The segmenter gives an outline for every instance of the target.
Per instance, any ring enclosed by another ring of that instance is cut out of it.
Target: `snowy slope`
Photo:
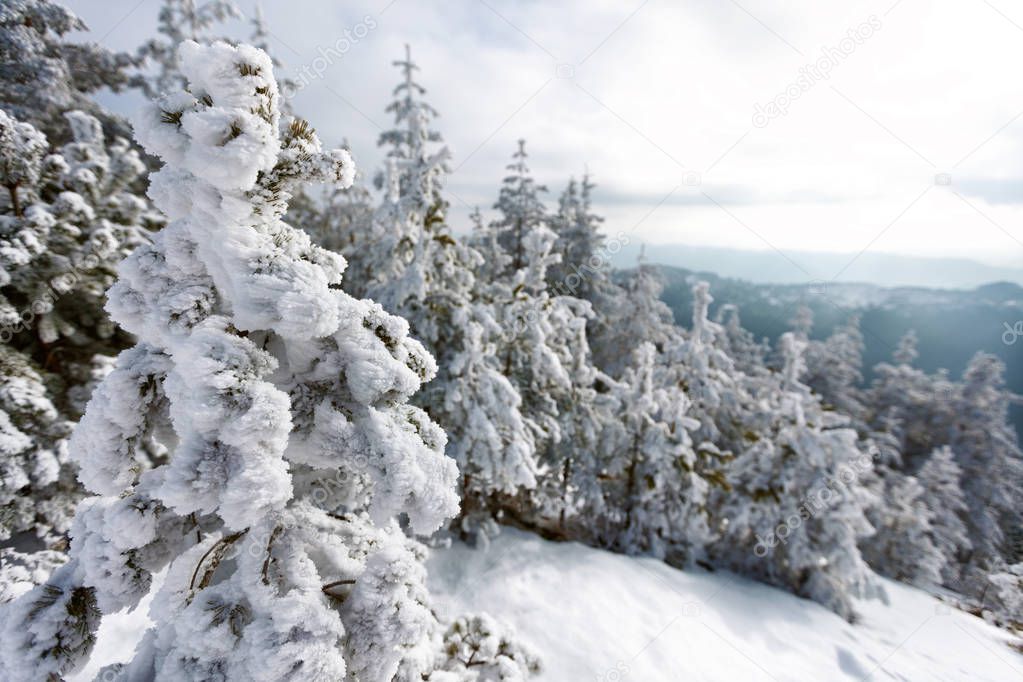
[[[656,560],[625,557],[571,543],[555,543],[506,527],[486,551],[459,545],[434,551],[429,565],[431,590],[437,606],[445,614],[486,611],[512,627],[541,655],[546,670],[540,679],[549,682],[619,682],[864,680],[1005,682],[1023,676],[1023,657],[1008,648],[1009,635],[975,617],[949,608],[926,593],[886,580],[890,606],[872,600],[858,603],[862,621],[853,626],[816,604],[724,572],[678,571]],[[104,620],[93,660],[72,682],[92,680],[102,665],[128,660],[147,623],[148,597],[133,614],[118,614]]]
[[[893,582],[885,582],[891,604],[859,602],[862,621],[852,626],[816,604],[724,572],[678,571],[654,560],[624,557],[574,544],[555,544],[513,529],[505,529],[486,551],[460,546],[435,552],[430,563],[431,591],[444,612],[485,611],[511,625],[541,654],[546,668],[542,680],[565,682],[580,680],[654,682],[686,680],[935,680],[1006,681],[1023,675],[1023,657],[1005,646],[1011,637],[975,617],[950,609],[925,593]]]

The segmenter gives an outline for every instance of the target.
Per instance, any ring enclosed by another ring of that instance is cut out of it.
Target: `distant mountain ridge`
[[[946,258],[929,258],[870,252],[860,254],[799,251],[761,251],[675,244],[645,244],[646,259],[659,264],[697,271],[713,272],[723,277],[737,278],[759,283],[784,284],[832,283],[836,280],[843,283],[863,282],[886,287],[919,287],[949,289],[971,289],[995,282],[1005,282],[1023,286],[1023,262],[1019,268],[993,266],[966,259]],[[624,269],[633,268],[643,243],[632,240],[611,257],[612,266]]]
[[[872,378],[872,370],[879,362],[890,361],[899,339],[910,329],[915,330],[919,338],[917,366],[929,372],[944,368],[957,378],[975,352],[983,351],[996,355],[1006,364],[1006,381],[1008,389],[1023,395],[1023,338],[1014,331],[1023,328],[1023,286],[1010,282],[996,282],[970,289],[930,289],[923,287],[885,287],[863,283],[764,284],[676,267],[660,266],[665,286],[662,298],[672,310],[677,324],[687,328],[691,326],[692,303],[691,286],[697,280],[709,281],[714,302],[711,307],[711,317],[723,304],[735,304],[739,309],[741,323],[759,339],[766,338],[774,343],[780,335],[791,328],[790,321],[800,305],[806,305],[814,311],[813,338],[823,338],[854,314],[859,314],[865,341],[864,374],[868,383]],[[1012,419],[1023,439],[1023,405],[1013,407]]]

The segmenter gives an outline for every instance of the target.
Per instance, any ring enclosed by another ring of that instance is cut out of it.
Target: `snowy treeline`
[[[238,14],[232,3],[165,0],[158,37],[128,56],[70,40],[81,21],[48,0],[11,0],[0,11],[0,409],[0,674],[6,679],[60,678],[87,660],[101,616],[134,606],[165,576],[151,608],[153,626],[128,664],[106,670],[104,679],[521,680],[539,668],[534,655],[485,614],[440,621],[425,590],[424,543],[459,538],[483,548],[504,523],[627,553],[653,555],[675,566],[725,567],[816,600],[852,621],[852,597],[884,596],[874,573],[959,595],[964,605],[1012,627],[1023,621],[1023,534],[1018,503],[1023,466],[998,359],[979,353],[959,380],[914,368],[914,338],[908,336],[871,386],[862,385],[862,335],[856,318],[825,340],[814,340],[809,311],[799,310],[775,349],[745,331],[734,306],[713,307],[707,283],[693,282],[694,316],[684,329],[671,319],[654,265],[613,274],[608,259],[629,238],[593,211],[594,178],[571,179],[551,208],[519,142],[488,219],[477,209],[470,225],[449,225],[445,186],[451,156],[409,50],[398,60],[391,129],[379,136],[387,161],[367,187],[346,150],[324,150],[310,125],[289,113],[271,55],[254,47],[215,40],[220,21]],[[141,88],[152,101],[129,126],[92,99],[97,89]],[[265,46],[266,26],[258,15],[251,42]]]

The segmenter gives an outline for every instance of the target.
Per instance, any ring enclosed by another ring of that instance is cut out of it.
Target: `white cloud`
[[[600,204],[614,229],[632,230],[646,240],[764,248],[858,251],[863,248],[913,254],[969,256],[1007,264],[1023,263],[1023,186],[1019,185],[1023,116],[1001,129],[1023,111],[1023,82],[1017,76],[1023,53],[1023,10],[1005,0],[988,3],[936,0],[824,3],[812,0],[697,0],[693,2],[559,2],[377,0],[344,3],[293,0],[264,4],[279,55],[293,71],[301,70],[369,14],[378,25],[297,95],[296,106],[331,143],[347,138],[362,166],[372,169],[380,159],[374,144],[397,73],[389,64],[409,42],[459,169],[450,182],[452,193],[469,204],[490,205],[517,137],[527,137],[536,175],[556,193],[568,176],[589,169],[600,184]],[[753,126],[754,106],[772,101],[828,48],[841,48],[849,31],[870,20],[880,27],[838,60],[827,80],[816,81],[764,128]],[[155,26],[156,0],[147,0],[103,40],[113,47],[130,48]],[[109,31],[128,9],[100,0],[69,3],[88,20],[97,37]],[[935,185],[935,175],[949,173],[952,186]],[[650,211],[675,187],[677,192],[651,215]]]

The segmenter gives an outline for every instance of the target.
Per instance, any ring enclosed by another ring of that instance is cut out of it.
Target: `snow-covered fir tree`
[[[381,133],[378,139],[378,146],[387,148],[387,157],[398,162],[399,167],[406,163],[422,163],[428,158],[427,149],[443,144],[442,134],[431,126],[440,114],[422,98],[428,91],[415,79],[419,67],[412,59],[410,46],[406,43],[404,59],[392,62],[401,72],[402,79],[392,92],[393,99],[385,111],[393,115],[395,127]],[[400,185],[400,192],[403,197],[426,191],[428,193],[420,199],[428,206],[441,202],[440,187],[413,183]],[[448,152],[443,152],[433,163],[432,174],[446,174],[449,170],[446,164]],[[376,182],[378,188],[384,187],[386,176],[378,175]]]
[[[658,370],[658,355],[652,343],[643,343],[635,352],[621,380],[620,397],[621,427],[613,473],[619,483],[611,495],[620,526],[614,545],[627,553],[647,553],[682,564],[703,558],[705,547],[711,536],[706,509],[710,485],[699,473],[697,457],[689,432],[700,425],[688,416],[689,402],[687,396],[675,385],[661,385],[663,378]]]
[[[915,475],[925,491],[926,503],[932,515],[930,521],[932,541],[945,561],[942,571],[942,582],[947,585],[954,585],[959,579],[958,561],[960,557],[967,556],[972,546],[964,519],[969,511],[960,481],[962,473],[950,448],[945,446],[935,450]]]
[[[559,303],[547,291],[545,278],[547,265],[558,258],[550,253],[556,236],[546,227],[538,226],[523,237],[522,258],[527,266],[516,270],[510,279],[503,278],[493,282],[481,300],[491,305],[501,329],[501,336],[498,342],[498,359],[500,370],[514,385],[522,400],[522,412],[534,430],[538,449],[545,449],[548,444],[560,440],[558,398],[571,392],[572,380],[562,362],[561,349],[556,348],[554,312]]]
[[[917,355],[917,336],[911,331],[901,339],[893,355],[894,363],[881,363],[874,368],[875,379],[865,395],[866,421],[871,432],[888,434],[889,439],[877,439],[880,446],[887,444],[894,450],[881,459],[895,463],[896,468],[913,474],[919,469],[934,450],[950,443],[949,426],[954,423],[954,383],[944,373],[928,374],[912,365]]]
[[[490,306],[502,331],[496,348],[501,373],[508,378],[521,397],[521,411],[533,433],[544,475],[536,489],[505,505],[521,521],[564,536],[566,523],[575,514],[599,513],[603,505],[598,481],[607,455],[602,433],[614,412],[614,399],[610,394],[610,380],[593,367],[586,335],[587,323],[593,312],[589,303],[573,296],[557,295],[548,288],[549,268],[561,261],[554,249],[558,236],[535,216],[537,210],[522,207],[537,201],[535,185],[525,165],[522,143],[510,168],[516,173],[505,180],[496,205],[500,216],[484,228],[479,220],[471,242],[479,248],[484,260],[480,276],[493,278],[478,288],[478,299]]]
[[[550,225],[557,235],[554,251],[560,255],[560,261],[549,269],[548,278],[554,294],[569,295],[587,300],[596,305],[602,297],[609,295],[612,286],[610,280],[610,253],[600,226],[605,220],[594,212],[592,204],[592,193],[595,185],[587,173],[579,183],[571,179],[560,198],[557,212],[551,217]],[[616,250],[622,246],[615,244]]]
[[[642,343],[653,344],[657,353],[665,353],[680,341],[679,329],[674,325],[672,311],[660,298],[664,288],[662,279],[656,267],[645,260],[642,252],[634,269],[625,274],[620,286],[610,294],[608,300],[597,305],[597,312],[606,320],[600,325],[595,325],[592,341],[595,364],[614,378],[619,376],[628,364],[632,350]]]
[[[779,340],[784,368],[758,395],[760,419],[746,427],[747,448],[739,450],[728,468],[729,493],[720,497],[719,519],[727,520],[714,552],[718,561],[745,574],[785,588],[823,604],[850,620],[855,618],[851,598],[879,595],[879,588],[857,547],[858,540],[874,531],[862,511],[871,503],[861,478],[872,471],[872,456],[859,448],[857,432],[847,427],[848,418],[826,412],[799,378],[805,366],[802,356],[806,341],[790,331]]]
[[[843,325],[837,326],[829,337],[822,341],[813,340],[809,342],[806,355],[806,371],[801,380],[821,397],[825,407],[859,420],[864,410],[860,386],[862,379],[862,355],[865,347],[858,316],[853,316]]]
[[[448,454],[458,462],[461,478],[462,509],[458,524],[462,536],[485,539],[493,530],[492,521],[500,512],[497,496],[513,496],[537,486],[536,434],[534,426],[522,412],[522,400],[516,388],[496,365],[496,342],[502,334],[487,305],[476,305],[461,312],[465,317],[451,319],[460,326],[457,344],[446,347],[443,382],[437,382],[422,393],[422,401],[445,427],[448,434]]]
[[[129,663],[104,671],[105,679],[357,679],[367,681],[421,678],[433,665],[436,621],[429,607],[419,546],[407,538],[396,521],[400,514],[415,533],[430,533],[457,512],[454,463],[443,454],[444,433],[407,400],[436,369],[423,346],[407,337],[407,324],[370,302],[352,298],[339,289],[344,260],[311,244],[307,236],[281,221],[292,186],[303,181],[350,183],[354,170],[347,152],[321,150],[313,133],[301,120],[280,125],[278,94],[267,55],[251,47],[185,42],[178,53],[190,89],[170,93],[143,111],[135,122],[139,141],[166,165],[152,177],[151,196],[170,221],[150,246],[141,246],[122,265],[108,305],[114,320],[139,337],[98,389],[74,435],[72,449],[93,497],[82,503],[75,518],[70,560],[43,585],[22,596],[3,613],[3,677],[13,679],[64,675],[78,668],[89,654],[101,616],[135,605],[151,589],[153,573],[167,568],[165,580],[151,607],[152,625]],[[166,463],[144,472],[137,464],[139,448],[154,436],[170,447]]]
[[[481,298],[474,272],[484,263],[480,253],[454,236],[446,224],[441,190],[447,171],[448,150],[440,144],[441,134],[428,128],[437,111],[420,100],[425,91],[413,78],[416,67],[406,50],[406,59],[395,63],[402,71],[403,79],[395,91],[396,99],[387,109],[395,115],[395,129],[382,134],[380,144],[388,148],[386,194],[371,221],[352,226],[351,259],[368,278],[364,291],[387,309],[408,319],[412,333],[438,358],[440,374],[416,399],[448,432],[448,454],[460,464],[463,505],[457,524],[462,535],[473,536],[491,526],[496,511],[494,495],[513,495],[536,485],[535,428],[522,414],[519,392],[501,371],[497,349],[504,336],[489,302]]]
[[[376,184],[383,192],[383,201],[369,219],[362,216],[335,227],[343,232],[342,251],[352,262],[365,288],[360,291],[349,290],[356,295],[366,294],[378,299],[390,310],[401,304],[400,299],[422,293],[424,281],[425,250],[433,233],[444,233],[446,204],[441,195],[443,178],[449,171],[447,163],[450,155],[439,132],[430,127],[438,114],[422,97],[426,91],[413,77],[419,68],[411,59],[410,48],[406,45],[405,59],[393,62],[401,70],[402,80],[393,91],[394,99],[386,110],[394,115],[394,127],[380,134],[378,145],[388,150],[384,170],[376,179]]]
[[[589,302],[570,296],[554,296],[545,310],[549,331],[546,341],[556,353],[567,382],[552,386],[557,412],[557,437],[544,441],[540,460],[546,471],[530,500],[539,525],[560,535],[587,539],[607,537],[605,520],[612,516],[607,507],[602,481],[615,454],[609,432],[619,413],[618,397],[614,394],[614,382],[593,365],[587,338],[587,323],[593,316]]]
[[[461,473],[462,514],[458,521],[461,532],[472,536],[496,514],[493,495],[513,495],[536,486],[535,427],[523,414],[520,393],[501,370],[498,348],[505,337],[489,301],[477,298],[477,285],[473,272],[483,263],[479,252],[454,237],[440,218],[424,223],[420,210],[405,205],[415,202],[421,207],[425,192],[394,200],[394,216],[404,222],[403,233],[410,235],[415,245],[411,258],[391,282],[377,276],[369,290],[390,309],[408,318],[413,334],[436,355],[440,368],[438,376],[416,400],[448,431],[448,454],[458,462]],[[428,166],[409,166],[407,172],[414,175],[419,168],[431,172]]]
[[[742,327],[740,312],[738,306],[731,304],[725,304],[720,306],[715,316],[715,321],[724,331],[724,338],[726,350],[736,369],[745,374],[753,376],[762,375],[767,371],[766,358],[770,349],[766,339],[758,343],[752,333]]]
[[[961,591],[983,594],[988,572],[1000,564],[1014,563],[1016,559],[1006,541],[1006,531],[1023,526],[1019,502],[1023,489],[1023,457],[1016,432],[1008,417],[1009,404],[1016,399],[1004,386],[1005,365],[993,355],[978,352],[970,361],[950,406],[956,419],[950,424],[951,439],[948,444],[961,470],[960,481],[968,509],[966,521],[971,547],[963,556],[965,563]]]
[[[6,190],[0,197],[0,366],[0,414],[4,456],[0,464],[0,544],[17,534],[32,533],[43,546],[62,547],[74,507],[81,494],[66,447],[71,425],[81,414],[82,402],[111,356],[127,345],[129,339],[112,325],[103,311],[104,292],[115,279],[114,267],[131,249],[147,240],[148,227],[156,223],[147,204],[132,190],[144,168],[138,155],[123,139],[106,142],[99,120],[81,111],[68,111],[64,118],[70,142],[51,149],[44,135],[27,122],[20,122],[0,110],[0,183]]]
[[[712,300],[707,282],[700,281],[693,284],[692,329],[667,349],[667,362],[674,372],[673,382],[685,391],[693,406],[692,415],[700,424],[694,435],[700,449],[709,451],[719,450],[727,458],[732,450],[738,451],[746,447],[748,431],[743,425],[758,415],[744,375],[736,371],[734,363],[725,350],[724,331],[719,325],[707,318]]]
[[[546,191],[546,187],[535,182],[526,163],[525,140],[520,139],[512,162],[507,167],[509,174],[503,179],[498,199],[494,207],[500,215],[493,225],[498,241],[510,258],[508,266],[513,273],[526,267],[529,263],[527,256],[527,239],[540,227],[546,228],[549,220],[547,210],[539,196]]]
[[[226,38],[215,33],[213,29],[226,21],[241,18],[243,14],[232,0],[163,0],[158,16],[157,30],[158,36],[145,42],[138,50],[138,61],[147,68],[147,73],[134,77],[133,82],[150,98],[177,91],[187,86],[187,77],[180,71],[176,48],[184,41],[189,40],[204,43],[209,43]]]
[[[915,477],[893,470],[883,472],[878,502],[866,510],[867,517],[876,531],[859,544],[864,558],[874,570],[891,578],[926,588],[932,588],[941,584],[947,561],[953,559],[936,543],[934,521],[937,512],[931,508],[934,499]]]
[[[898,462],[880,460],[872,473],[861,478],[873,496],[864,510],[876,533],[860,541],[860,546],[865,559],[878,573],[928,589],[941,585],[959,586],[961,554],[971,547],[962,518],[968,512],[959,483],[960,472],[947,446],[935,451],[925,465],[914,475],[906,474],[897,467]]]
[[[990,594],[987,575],[998,567],[1016,560],[1005,535],[1007,529],[1020,527],[1019,515],[1010,501],[1019,496],[1023,461],[1015,431],[1008,420],[1008,406],[1014,397],[1004,389],[1003,366],[995,357],[979,353],[968,366],[961,382],[952,381],[944,371],[931,375],[911,366],[917,355],[915,334],[906,334],[895,353],[896,364],[883,363],[874,370],[877,376],[866,398],[868,422],[873,431],[888,434],[894,453],[888,466],[918,476],[937,515],[933,522],[935,540],[949,558],[943,571],[944,584],[976,601]],[[957,516],[965,526],[965,536],[953,517]]]
[[[113,52],[91,42],[73,42],[67,39],[70,34],[87,30],[85,23],[64,5],[48,0],[5,0],[0,11],[0,108],[16,119],[32,124],[47,136],[54,145],[67,140],[67,130],[61,114],[70,110],[81,110],[98,117],[105,123],[113,123],[92,99],[92,94],[105,87],[118,92],[129,84],[128,68],[134,66],[135,60],[127,54]]]
[[[656,416],[647,433],[661,433],[662,451],[677,453],[672,458],[656,457],[649,460],[665,479],[661,491],[656,490],[661,484],[656,478],[643,480],[654,502],[653,512],[665,514],[661,521],[662,551],[675,563],[689,563],[703,558],[706,546],[718,532],[719,519],[712,520],[709,499],[728,485],[723,470],[733,447],[732,437],[716,427],[716,423],[738,424],[742,409],[748,409],[752,399],[744,393],[739,375],[719,345],[721,328],[706,318],[710,301],[709,288],[703,281],[694,285],[694,294],[700,304],[694,307],[693,332],[685,335],[668,323],[670,311],[659,301],[660,281],[642,262],[627,283],[621,301],[623,318],[631,322],[609,325],[623,333],[622,345],[631,334],[638,341],[646,341],[653,350],[644,364],[652,364],[652,370],[638,371],[643,364],[627,366],[621,376],[627,392],[636,397],[642,383],[639,379],[650,371]],[[638,421],[624,422],[626,436],[636,433]],[[678,497],[671,498],[671,489],[678,491]]]

